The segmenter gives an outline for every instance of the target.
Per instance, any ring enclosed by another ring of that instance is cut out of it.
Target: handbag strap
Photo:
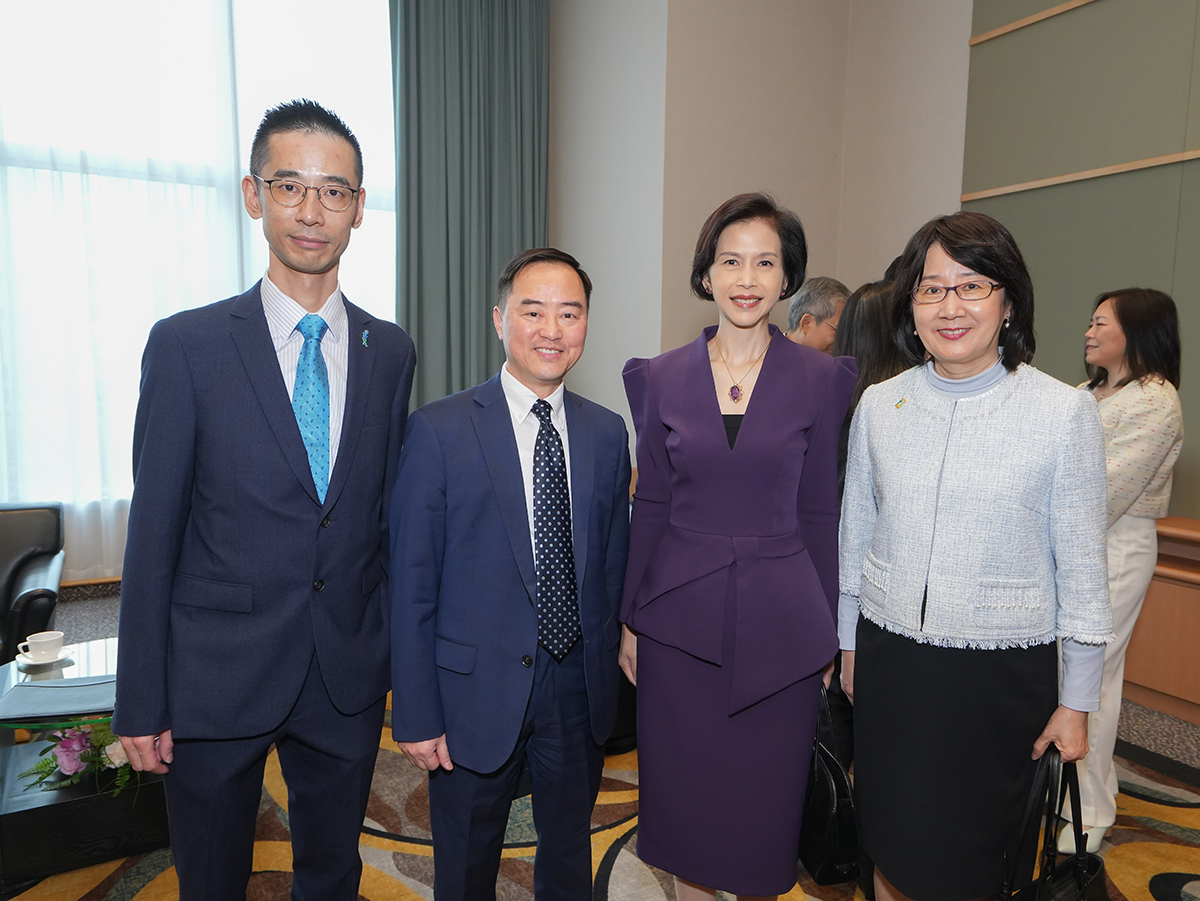
[[[815,741],[824,745],[840,762],[841,758],[838,751],[831,707],[829,701],[827,688],[821,682],[817,724]]]
[[[1071,805],[1073,833],[1075,841],[1075,873],[1080,890],[1084,888],[1088,871],[1088,856],[1082,823],[1081,795],[1076,762],[1069,762],[1062,765],[1063,783],[1059,801],[1060,812],[1063,804],[1064,795],[1069,795]]]
[[[1059,792],[1058,779],[1060,757],[1057,747],[1051,744],[1040,758],[1034,775],[1033,784],[1026,804],[1019,841],[1014,850],[1005,854],[1005,875],[1000,897],[1005,899],[1010,898],[1017,888],[1017,883],[1022,877],[1023,861],[1036,860],[1036,837],[1045,814],[1047,835],[1052,828],[1051,822],[1054,818],[1055,804]],[[1043,843],[1043,857],[1049,849],[1053,849],[1053,843],[1047,840]],[[1042,876],[1046,875],[1047,865],[1043,859]],[[1051,851],[1049,861],[1052,867],[1054,858]],[[1032,876],[1032,867],[1027,872]]]

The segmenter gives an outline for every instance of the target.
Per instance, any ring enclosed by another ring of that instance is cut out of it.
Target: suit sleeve
[[[1049,538],[1054,561],[1057,593],[1057,630],[1060,638],[1071,638],[1082,644],[1103,645],[1113,639],[1111,610],[1108,594],[1105,502],[1107,481],[1102,426],[1095,400],[1086,391],[1077,391],[1063,418],[1063,428],[1049,504]]]
[[[1111,528],[1145,492],[1177,445],[1177,440],[1183,429],[1182,413],[1178,404],[1165,392],[1150,391],[1142,388],[1133,400],[1123,406],[1118,424],[1106,447],[1107,485],[1107,526]]]
[[[190,513],[195,465],[196,412],[195,390],[185,351],[186,345],[168,319],[154,325],[143,356],[141,382],[133,435],[133,486],[121,588],[116,705],[112,727],[117,734],[131,736],[156,734],[171,728],[167,696],[166,660],[169,642],[169,615],[175,571]]]
[[[391,557],[390,562],[393,709],[392,730],[395,741],[423,741],[443,735],[445,728],[435,657],[435,639],[439,597],[446,542],[446,473],[439,439],[427,415],[418,409],[410,418],[390,508]]]
[[[634,495],[629,543],[630,549],[619,620],[636,629],[632,621],[635,597],[646,570],[669,523],[671,506],[669,464],[666,451],[667,428],[660,418],[649,371],[650,360],[634,359],[627,363],[623,373],[627,395],[635,427],[638,479]]]
[[[842,425],[856,383],[857,367],[852,357],[838,357],[835,362],[826,385],[820,409],[808,436],[808,446],[799,484],[797,500],[797,517],[798,527],[817,572],[835,622],[837,618],[838,584],[838,448]]]
[[[392,498],[398,476],[400,460],[400,450],[403,445],[407,422],[409,404],[416,360],[415,347],[407,333],[401,332],[403,340],[401,351],[403,358],[400,377],[392,403],[388,443],[389,454],[386,466],[382,498],[384,502],[380,504],[382,547],[384,561],[390,559],[390,513],[388,501]]]
[[[612,514],[606,550],[605,568],[607,594],[612,600],[615,609],[619,609],[627,566],[630,541],[630,503],[629,490],[631,478],[631,467],[628,449],[628,435],[622,421],[620,429],[619,463],[617,469],[615,491],[611,508]]]

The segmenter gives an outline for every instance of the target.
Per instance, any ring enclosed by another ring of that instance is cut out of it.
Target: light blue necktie
[[[313,480],[320,500],[324,503],[329,481],[330,446],[329,442],[330,410],[328,374],[321,349],[321,339],[329,326],[319,315],[308,314],[295,327],[305,339],[298,361],[293,391],[293,408],[304,444],[307,450]]]

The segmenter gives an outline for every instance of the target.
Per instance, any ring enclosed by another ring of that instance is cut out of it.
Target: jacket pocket
[[[1035,611],[1041,609],[1043,593],[1040,581],[1036,579],[1023,579],[1019,580],[980,580],[978,597],[975,605],[977,609],[1016,611]]]
[[[217,582],[177,573],[172,586],[172,603],[193,607],[237,613],[250,613],[253,609],[253,587],[245,584]]]
[[[451,640],[437,635],[435,641],[435,662],[438,667],[462,674],[469,674],[473,672],[476,655],[476,647]]]
[[[869,550],[863,564],[861,575],[860,596],[864,597],[870,595],[878,597],[886,596],[888,589],[890,566],[878,560]]]

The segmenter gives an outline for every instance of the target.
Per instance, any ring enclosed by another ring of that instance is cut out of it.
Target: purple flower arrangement
[[[84,728],[65,728],[52,732],[49,744],[41,753],[41,758],[35,766],[19,774],[20,778],[33,778],[26,786],[26,790],[38,787],[45,791],[62,789],[78,783],[88,774],[98,774],[106,770],[116,770],[112,795],[117,796],[126,786],[132,777],[132,769],[120,742],[107,723],[96,723]]]

